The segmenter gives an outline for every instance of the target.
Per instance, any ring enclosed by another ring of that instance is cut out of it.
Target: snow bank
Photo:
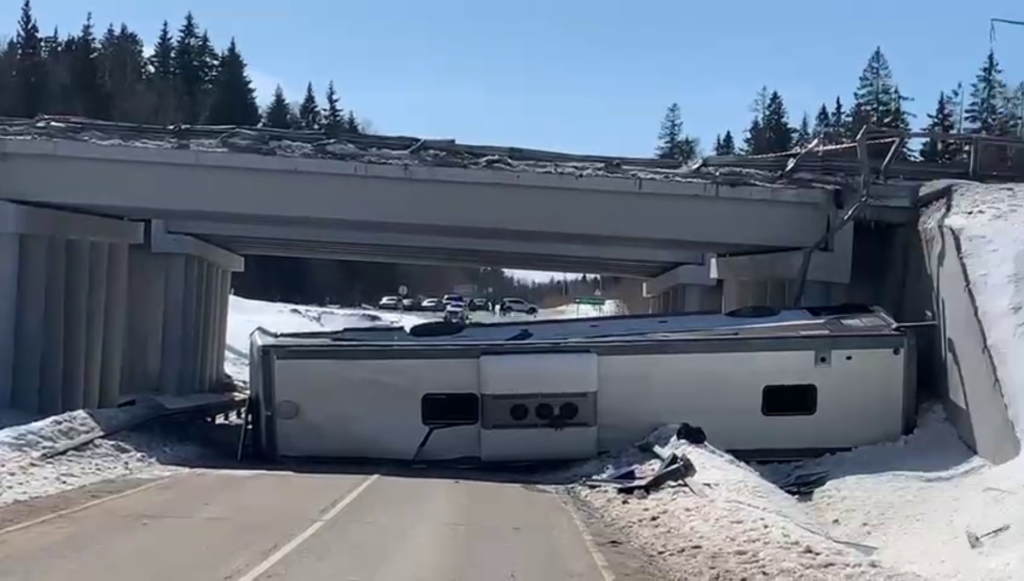
[[[1024,282],[1024,187],[1017,185],[998,185],[965,184],[954,188],[943,223],[957,233],[961,248],[961,259],[966,267],[970,286],[974,295],[979,317],[984,328],[988,349],[995,365],[1012,422],[1019,437],[1024,436],[1024,356]]]
[[[45,460],[39,458],[39,454],[81,437],[99,432],[103,425],[126,420],[144,411],[138,408],[117,408],[91,411],[74,411],[29,423],[20,423],[24,418],[6,414],[0,420],[9,425],[0,430],[0,507],[14,502],[57,493],[113,478],[130,476],[153,477],[172,473],[181,469],[166,464],[182,463],[202,457],[204,450],[147,433],[127,433],[109,438],[101,438],[70,452]]]
[[[610,526],[617,529],[646,551],[657,555],[661,563],[684,579],[854,579],[877,580],[917,579],[915,575],[898,571],[865,554],[867,548],[855,546],[833,537],[807,513],[797,501],[762,478],[748,466],[708,445],[691,445],[671,437],[666,447],[685,453],[696,466],[697,472],[692,481],[703,494],[696,495],[681,483],[670,484],[646,496],[625,496],[611,489],[574,486],[573,493],[600,511]],[[611,468],[636,462],[638,452],[630,451],[611,460]],[[658,460],[644,462],[642,470],[651,471]],[[590,462],[582,471],[595,473],[596,464]]]

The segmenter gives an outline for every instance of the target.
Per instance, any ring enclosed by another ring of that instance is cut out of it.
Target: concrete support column
[[[129,274],[129,244],[111,243],[108,248],[106,290],[104,298],[103,327],[99,399],[99,406],[108,407],[116,405],[122,389],[122,368],[126,347],[125,340],[126,334],[127,312],[130,307],[128,288]]]
[[[77,239],[66,242],[65,257],[65,301],[63,331],[63,352],[64,356],[61,403],[61,409],[80,409],[84,407],[86,358],[88,327],[90,244],[88,240]]]
[[[14,386],[14,371],[18,301],[18,281],[20,238],[17,234],[0,233],[0,409],[9,407],[13,404]]]
[[[64,357],[65,301],[67,262],[67,239],[54,238],[48,246],[46,257],[46,272],[45,303],[43,321],[44,334],[41,377],[39,396],[39,412],[45,414],[56,414],[64,411],[63,403]]]
[[[126,347],[124,393],[147,393],[169,395],[183,395],[210,390],[222,372],[226,309],[229,272],[243,267],[240,257],[190,237],[168,233],[158,220],[150,227],[148,248],[132,248],[129,269],[132,293],[129,305],[128,343]]]
[[[61,240],[43,236],[23,235],[19,237],[18,310],[16,328],[14,376],[12,407],[30,413],[37,413],[40,409],[42,382],[42,363],[46,330],[44,315],[46,310],[47,266],[48,249],[51,243],[56,244]]]
[[[108,312],[124,311],[126,290],[113,298],[109,297],[109,247],[116,245],[126,249],[129,244],[142,242],[143,227],[136,223],[62,211],[31,207],[0,201],[0,408],[13,408],[30,413],[52,414],[103,404],[102,391],[119,388],[115,377],[109,388],[103,372],[104,349],[108,336]],[[106,398],[106,405],[116,404],[116,399]]]
[[[84,383],[83,388],[83,405],[87,408],[99,408],[100,402],[106,307],[107,284],[109,275],[108,267],[111,243],[91,241],[89,249],[89,275],[86,325]]]
[[[188,384],[194,385],[196,390],[204,392],[210,390],[210,381],[207,369],[209,358],[209,345],[211,341],[210,335],[212,331],[211,306],[214,298],[212,289],[214,265],[206,261],[198,261],[196,277],[196,303],[195,314],[196,320],[193,330],[192,354],[193,362]]]
[[[220,382],[225,373],[224,368],[226,345],[227,320],[229,308],[232,272],[227,269],[220,269],[218,274],[217,301],[216,327],[213,333],[213,341],[212,350],[214,357],[212,368],[214,382]]]

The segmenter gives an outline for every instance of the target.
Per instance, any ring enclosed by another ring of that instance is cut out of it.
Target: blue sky
[[[90,9],[98,26],[125,21],[152,43],[164,18],[176,27],[190,8],[220,46],[235,36],[264,97],[278,81],[297,101],[308,79],[320,90],[333,78],[345,103],[371,122],[377,132],[453,138],[461,141],[622,155],[650,155],[663,110],[673,100],[681,104],[686,129],[709,146],[715,134],[729,128],[739,133],[748,121],[748,107],[758,87],[765,84],[782,92],[793,118],[839,95],[848,100],[860,71],[874,46],[881,45],[904,92],[916,99],[913,109],[922,114],[933,106],[938,91],[972,79],[989,46],[989,17],[1024,19],[1024,3],[999,0],[966,4],[947,0],[810,0],[689,2],[685,1],[531,0],[500,2],[481,0],[162,0],[154,3],[123,0],[33,0],[42,29],[76,30]],[[1024,27],[1005,27],[997,30],[996,50],[1010,79],[1024,81]],[[7,30],[14,31],[16,11],[8,10]]]
[[[220,47],[234,35],[263,99],[279,82],[295,101],[310,79],[319,92],[333,78],[345,105],[371,121],[376,132],[456,139],[465,142],[620,155],[650,155],[661,116],[669,102],[679,101],[686,129],[709,147],[716,133],[731,129],[738,135],[749,120],[749,104],[762,84],[781,91],[794,119],[839,95],[848,103],[858,75],[875,45],[883,47],[903,92],[917,100],[912,105],[920,124],[941,90],[972,79],[990,46],[989,17],[1024,20],[1024,4],[1007,0],[967,3],[944,0],[808,0],[691,2],[663,0],[566,0],[499,2],[483,0],[162,0],[154,3],[123,0],[33,0],[42,29],[77,30],[90,9],[99,28],[124,21],[152,43],[164,18],[176,28],[190,9]],[[1009,80],[1024,81],[1024,27],[998,27],[995,48]],[[9,9],[6,29],[13,32],[18,11]]]

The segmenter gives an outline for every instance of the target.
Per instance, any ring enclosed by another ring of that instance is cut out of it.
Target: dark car
[[[471,311],[489,311],[493,310],[492,306],[489,300],[482,298],[473,298],[468,304],[468,309]]]

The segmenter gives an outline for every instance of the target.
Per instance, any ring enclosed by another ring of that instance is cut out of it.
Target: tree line
[[[24,0],[14,37],[0,44],[0,116],[33,118],[39,115],[70,115],[110,121],[162,125],[189,124],[261,126],[284,129],[324,130],[329,136],[362,131],[354,111],[343,108],[332,80],[326,88],[322,107],[310,82],[300,105],[291,104],[279,85],[267,106],[260,110],[245,59],[233,38],[225,48],[218,49],[190,11],[175,32],[165,20],[149,55],[142,36],[124,24],[110,24],[99,34],[89,13],[77,33],[62,35],[57,28],[45,35],[34,17],[30,0]]]
[[[906,109],[906,104],[913,100],[900,90],[888,61],[881,48],[876,46],[860,76],[848,106],[839,95],[831,103],[822,103],[812,120],[806,112],[793,124],[781,94],[764,86],[757,92],[751,108],[753,115],[738,144],[731,130],[717,135],[711,149],[714,155],[757,155],[787,152],[807,146],[815,139],[825,146],[852,140],[864,126],[910,131],[915,116]],[[941,133],[971,133],[1005,137],[1021,134],[1024,123],[1024,83],[1011,87],[1005,79],[994,50],[990,49],[966,94],[961,84],[939,93],[934,109],[920,126],[922,130]],[[662,121],[655,153],[656,157],[690,163],[701,155],[699,140],[685,133],[679,104],[673,102],[667,109]],[[900,154],[903,158],[942,162],[961,160],[967,155],[963,143],[925,140],[915,152],[906,145]]]

